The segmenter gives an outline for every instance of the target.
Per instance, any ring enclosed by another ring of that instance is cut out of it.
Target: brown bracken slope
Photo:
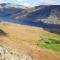
[[[30,55],[33,59],[34,60],[60,60],[60,53],[56,53],[52,51],[50,51],[46,49],[41,49],[36,47],[35,45],[38,41],[38,40],[42,39],[40,37],[41,34],[46,33],[50,33],[46,31],[45,31],[41,28],[29,26],[20,25],[16,24],[8,23],[0,22],[0,30],[3,30],[1,31],[0,32],[1,34],[2,32],[5,33],[1,35],[0,33],[0,43],[6,47],[13,49],[19,52],[19,53],[22,52],[25,54],[26,54]]]

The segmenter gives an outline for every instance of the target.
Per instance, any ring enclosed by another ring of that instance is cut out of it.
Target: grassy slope
[[[38,41],[37,46],[42,48],[46,48],[57,52],[60,52],[60,39],[60,35],[55,34],[47,32],[45,33],[44,33],[40,35],[41,39]],[[53,41],[59,42],[59,43],[55,43],[55,45]],[[48,42],[51,40],[51,43]],[[40,41],[43,40],[43,42]],[[48,43],[45,43],[46,42]]]
[[[34,27],[21,25],[14,24],[10,23],[12,24],[3,23],[0,23],[0,29],[1,29],[7,34],[5,35],[0,35],[0,43],[4,45],[4,46],[7,45],[5,46],[12,48],[10,49],[14,49],[19,52],[21,51],[28,54],[29,55],[30,55],[37,60],[41,60],[39,59],[44,60],[60,60],[60,56],[59,58],[60,54],[60,53],[55,53],[52,51],[50,51],[43,49],[39,46],[39,48],[36,47],[36,45],[38,42],[39,41],[43,38],[46,39],[50,38],[48,39],[52,38],[58,40],[60,40],[60,35],[53,34],[46,31],[45,31],[41,28]],[[59,46],[59,48],[60,48],[60,47]],[[48,57],[47,58],[47,56],[48,56]]]

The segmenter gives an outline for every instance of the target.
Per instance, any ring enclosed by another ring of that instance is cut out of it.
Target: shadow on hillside
[[[11,8],[4,8],[3,11],[0,11],[0,17],[6,17],[10,16],[14,14],[16,14],[22,11],[24,9],[15,8],[9,7]]]
[[[51,24],[45,23],[41,21],[36,21],[30,20],[32,21],[28,20],[21,20],[8,18],[4,17],[0,17],[0,21],[7,21],[7,22],[19,24],[24,25],[32,26],[39,27],[43,28],[43,29],[53,33],[60,34],[60,24]],[[2,31],[3,35],[7,35],[6,34],[2,29],[1,33]],[[4,32],[4,33],[3,34],[3,32]]]
[[[60,13],[59,15],[60,10],[60,6],[58,5],[53,6],[53,5],[50,6],[44,5],[43,4],[41,8],[41,6],[37,8],[37,10],[30,13],[26,16],[21,19],[27,20],[26,19],[34,20],[34,21],[38,19],[39,18],[40,19],[44,19],[49,17],[50,15],[53,16],[53,14],[56,15],[57,18],[60,19]],[[43,7],[43,8],[42,9],[42,7]],[[39,8],[40,8],[40,9],[39,10]]]
[[[39,21],[41,22],[37,22],[27,21],[22,21],[24,22],[20,22],[20,24],[25,25],[34,26],[43,28],[43,29],[48,31],[52,33],[60,34],[60,24],[50,24],[46,23]],[[21,21],[21,20],[20,19],[20,21]]]
[[[45,28],[43,29],[52,33],[59,34],[60,36],[60,29],[54,28],[49,28],[51,29]]]

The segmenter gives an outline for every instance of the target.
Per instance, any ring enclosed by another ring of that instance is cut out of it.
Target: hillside
[[[44,5],[36,6],[31,8],[17,4],[7,3],[8,4],[4,3],[2,4],[0,4],[0,60],[60,60],[60,5]]]
[[[24,60],[28,59],[27,60],[31,59],[29,60],[60,60],[60,51],[59,53],[60,50],[57,50],[55,53],[53,49],[52,51],[51,47],[50,49],[46,48],[37,47],[37,45],[36,45],[38,42],[39,41],[43,38],[48,39],[46,38],[58,40],[60,39],[60,35],[54,34],[46,31],[41,28],[29,26],[27,26],[16,24],[4,22],[0,22],[0,46],[1,46],[5,47],[3,49],[5,48],[7,52],[5,54],[7,55],[8,53],[7,59],[14,57],[12,58],[14,58],[15,55],[12,54],[16,53],[14,54],[18,54],[18,58],[22,60],[24,59]],[[12,56],[9,55],[11,54],[13,55]],[[22,58],[19,57],[23,56],[22,57]],[[2,53],[1,51],[0,53]],[[14,59],[15,60],[17,58]]]

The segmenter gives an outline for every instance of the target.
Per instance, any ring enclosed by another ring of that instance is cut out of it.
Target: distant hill
[[[37,26],[37,27],[43,27],[46,30],[46,28],[48,28],[48,31],[58,33],[60,34],[59,30],[60,31],[60,5],[40,5],[40,6],[36,6],[31,8],[23,6],[22,5],[12,4],[10,3],[5,4],[4,2],[3,4],[0,4],[0,19],[1,17],[6,20],[6,19],[9,19],[9,20],[6,21],[8,21],[11,20],[12,23],[12,19],[14,23],[14,20],[13,19],[15,19],[15,23],[17,19],[20,24],[24,24],[24,25]],[[11,19],[10,19],[11,18]]]
[[[0,8],[0,16],[13,18],[25,21],[34,22],[40,22],[41,21],[45,23],[54,24],[60,24],[60,5],[42,5],[31,8],[29,8],[24,6],[12,4],[6,4],[2,4],[3,7],[5,5],[5,7]],[[8,7],[8,8],[7,9],[7,7]]]
[[[45,23],[54,24],[60,24],[60,5],[55,5],[57,6],[53,5],[54,6],[38,6],[34,8],[36,9],[32,10],[32,12],[28,14],[28,15],[23,18],[23,20],[27,20],[35,22],[40,22],[41,21]]]
[[[13,4],[9,3],[8,4],[2,3],[4,4],[0,4],[0,17],[6,17],[13,18],[25,21],[34,22],[40,22],[41,21],[45,23],[54,24],[60,24],[60,5],[43,5],[37,6],[30,8],[20,5]]]
[[[0,4],[0,17],[6,17],[10,16],[14,14],[20,13],[25,9],[27,9],[27,7],[20,5],[13,4],[11,3],[6,3],[8,4],[4,3],[2,4]]]

